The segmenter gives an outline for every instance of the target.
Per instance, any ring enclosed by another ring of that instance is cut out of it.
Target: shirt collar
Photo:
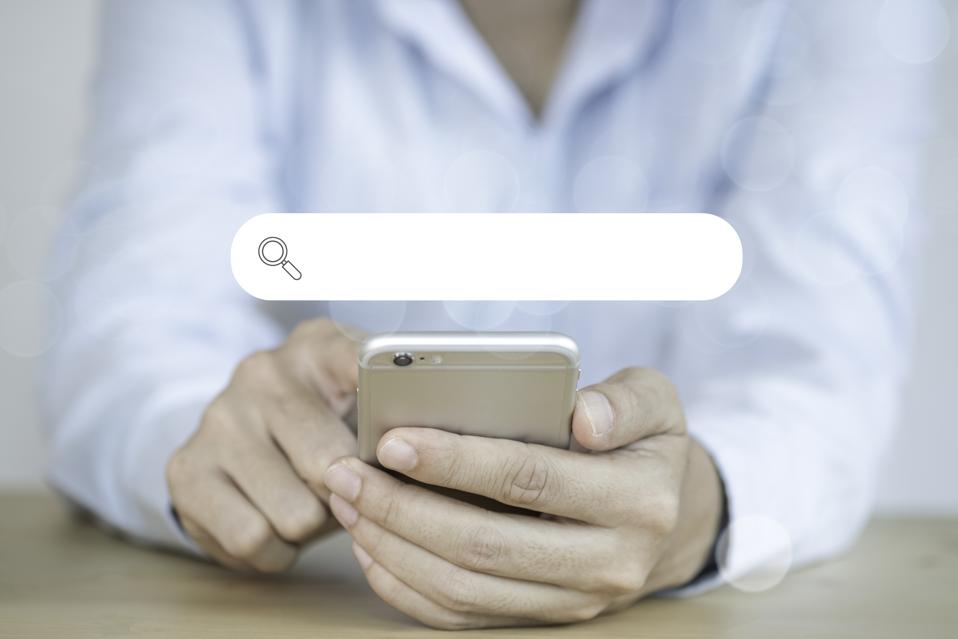
[[[592,95],[613,83],[646,59],[658,42],[657,34],[664,34],[667,0],[583,0],[566,53],[543,113],[543,124],[552,126],[569,117]],[[507,119],[524,124],[532,124],[534,119],[526,102],[456,0],[377,0],[380,13],[389,28],[422,51],[432,64],[459,82]]]
[[[571,36],[565,59],[557,77],[544,114],[544,121],[555,123],[572,116],[577,109],[590,98],[630,73],[649,60],[668,31],[668,0],[584,0],[575,28]]]
[[[468,17],[456,0],[378,0],[380,11],[387,26],[414,46],[418,47],[433,65],[476,94],[498,112],[511,120],[523,120],[530,117],[526,103],[478,32],[473,27]]]

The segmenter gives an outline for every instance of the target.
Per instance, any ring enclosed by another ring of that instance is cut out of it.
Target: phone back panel
[[[419,333],[402,335],[397,334],[369,340],[360,356],[358,409],[359,458],[374,464],[376,447],[382,435],[392,428],[407,426],[434,427],[458,433],[511,439],[565,448],[569,447],[572,415],[578,378],[578,354],[572,339],[553,333],[508,333],[493,334]],[[406,366],[395,365],[394,358],[399,353],[411,355],[412,363]]]

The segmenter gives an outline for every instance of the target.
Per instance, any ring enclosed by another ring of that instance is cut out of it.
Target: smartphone
[[[579,375],[579,355],[576,343],[565,335],[549,332],[488,332],[482,333],[422,332],[379,335],[367,338],[359,353],[358,422],[359,457],[367,463],[376,463],[376,448],[383,434],[393,428],[404,426],[440,428],[454,433],[511,439],[563,448],[570,447],[571,421]]]

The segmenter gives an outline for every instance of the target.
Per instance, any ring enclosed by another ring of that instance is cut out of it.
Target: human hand
[[[543,517],[493,512],[400,480],[351,456],[334,464],[325,472],[332,512],[354,539],[354,551],[372,588],[390,605],[429,625],[448,629],[581,621],[623,607],[652,592],[688,582],[705,563],[719,524],[722,498],[720,481],[707,453],[687,435],[682,409],[672,385],[659,372],[629,368],[579,393],[573,420],[573,434],[586,453],[505,440],[466,436],[426,428],[397,428],[385,434],[376,453],[381,464],[423,483],[465,491],[542,513]]]
[[[166,471],[169,493],[185,531],[211,556],[227,567],[271,572],[285,569],[295,560],[300,545],[334,527],[325,504],[329,495],[323,482],[324,472],[333,460],[356,452],[356,437],[342,419],[355,403],[358,345],[327,318],[301,323],[279,349],[252,354],[238,365],[227,388],[209,405],[196,432],[169,460]]]

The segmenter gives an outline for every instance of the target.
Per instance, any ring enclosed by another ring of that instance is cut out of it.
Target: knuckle
[[[618,560],[604,571],[600,578],[600,584],[601,590],[617,595],[631,594],[640,591],[646,582],[646,569],[638,562],[629,560],[625,561]]]
[[[356,534],[357,538],[361,535],[363,545],[369,554],[374,557],[389,555],[391,551],[395,554],[395,549],[390,547],[390,538],[387,532],[381,527],[377,526],[371,527],[362,527]]]
[[[222,544],[229,553],[235,556],[246,559],[254,557],[261,552],[268,542],[272,533],[266,521],[258,521],[246,524],[241,528],[233,530],[227,539],[223,540]]]
[[[295,563],[297,556],[297,551],[290,549],[281,556],[267,560],[261,560],[255,563],[254,567],[261,572],[266,573],[279,573],[283,572],[289,568]]]
[[[385,503],[380,507],[383,509],[382,522],[382,527],[392,530],[395,530],[400,523],[401,512],[400,503],[415,498],[414,492],[408,490],[408,485],[396,482],[386,493],[385,498]]]
[[[287,342],[288,343],[298,342],[309,337],[314,333],[318,319],[302,321],[294,327],[290,332]]]
[[[301,436],[307,433],[311,430],[315,430],[320,420],[326,418],[325,405],[311,397],[293,396],[288,396],[279,401],[270,402],[271,422],[285,425],[289,432]],[[287,388],[282,391],[288,393],[294,389]]]
[[[275,368],[274,355],[271,351],[257,351],[243,359],[236,367],[233,377],[234,384],[242,385],[257,384],[262,384],[270,379]]]
[[[555,491],[557,481],[555,469],[544,457],[535,453],[518,456],[505,462],[504,480],[501,492],[504,501],[522,506],[534,507],[542,502],[545,496]]]
[[[198,501],[197,497],[206,489],[206,478],[207,467],[189,449],[181,448],[172,455],[167,462],[165,469],[165,477],[167,486],[172,504],[179,510],[192,510],[191,506],[195,506]]]
[[[630,382],[629,387],[637,403],[653,406],[657,406],[665,425],[681,432],[685,432],[685,420],[678,391],[668,376],[656,369],[650,368],[631,368],[625,370],[625,378]]]
[[[456,611],[465,612],[473,610],[477,603],[478,592],[474,582],[466,571],[456,567],[449,569],[444,577],[439,580],[440,594],[444,606]]]
[[[593,619],[600,615],[606,608],[605,604],[601,602],[594,602],[581,605],[568,610],[564,615],[564,621],[579,622],[588,621]]]
[[[614,596],[630,595],[639,592],[645,584],[650,568],[643,559],[644,554],[640,543],[631,535],[626,539],[615,533],[604,545],[605,551],[596,561],[596,572],[592,573],[585,591],[610,594]]]
[[[623,376],[628,380],[646,385],[658,387],[670,387],[671,383],[667,376],[657,369],[644,367],[628,367],[622,371]]]
[[[207,408],[202,417],[200,427],[200,431],[218,433],[230,431],[234,424],[234,420],[228,407],[228,401],[223,395],[215,399]]]
[[[450,610],[443,610],[435,612],[418,609],[413,611],[401,605],[407,588],[400,580],[387,578],[386,574],[380,569],[373,569],[367,575],[367,580],[374,591],[387,603],[398,609],[404,610],[411,616],[427,626],[440,630],[463,630],[477,627],[475,622],[469,618]]]
[[[668,377],[658,369],[652,368],[639,368],[640,372],[650,381],[665,387],[671,387],[671,383]]]
[[[678,496],[671,492],[663,491],[653,497],[648,501],[643,509],[642,519],[644,528],[650,532],[660,537],[667,537],[674,531],[678,523],[680,506]]]
[[[318,336],[326,335],[334,332],[335,326],[332,320],[326,317],[317,317],[299,323],[290,334],[289,341],[298,341],[306,339],[313,339]]]
[[[374,591],[387,603],[395,607],[397,603],[401,598],[403,590],[403,584],[397,579],[391,579],[387,577],[387,573],[378,565],[365,572],[367,581]]]
[[[193,473],[193,463],[186,451],[181,448],[175,452],[168,461],[165,469],[167,485],[170,489],[172,497],[176,497],[174,489],[179,487],[182,482],[189,481]]]
[[[439,483],[444,486],[454,486],[468,482],[468,478],[464,477],[462,460],[458,450],[452,450],[445,454],[437,456],[444,461],[440,473]]]
[[[500,564],[505,553],[505,541],[503,535],[498,529],[484,525],[465,529],[461,534],[455,545],[455,555],[459,564],[468,569],[483,571]]]
[[[313,459],[303,464],[299,471],[302,479],[314,494],[324,495],[329,493],[324,480],[326,470],[329,466],[328,461]]]
[[[325,512],[319,502],[305,504],[276,524],[278,531],[283,538],[294,543],[305,541],[314,535],[326,520]]]

